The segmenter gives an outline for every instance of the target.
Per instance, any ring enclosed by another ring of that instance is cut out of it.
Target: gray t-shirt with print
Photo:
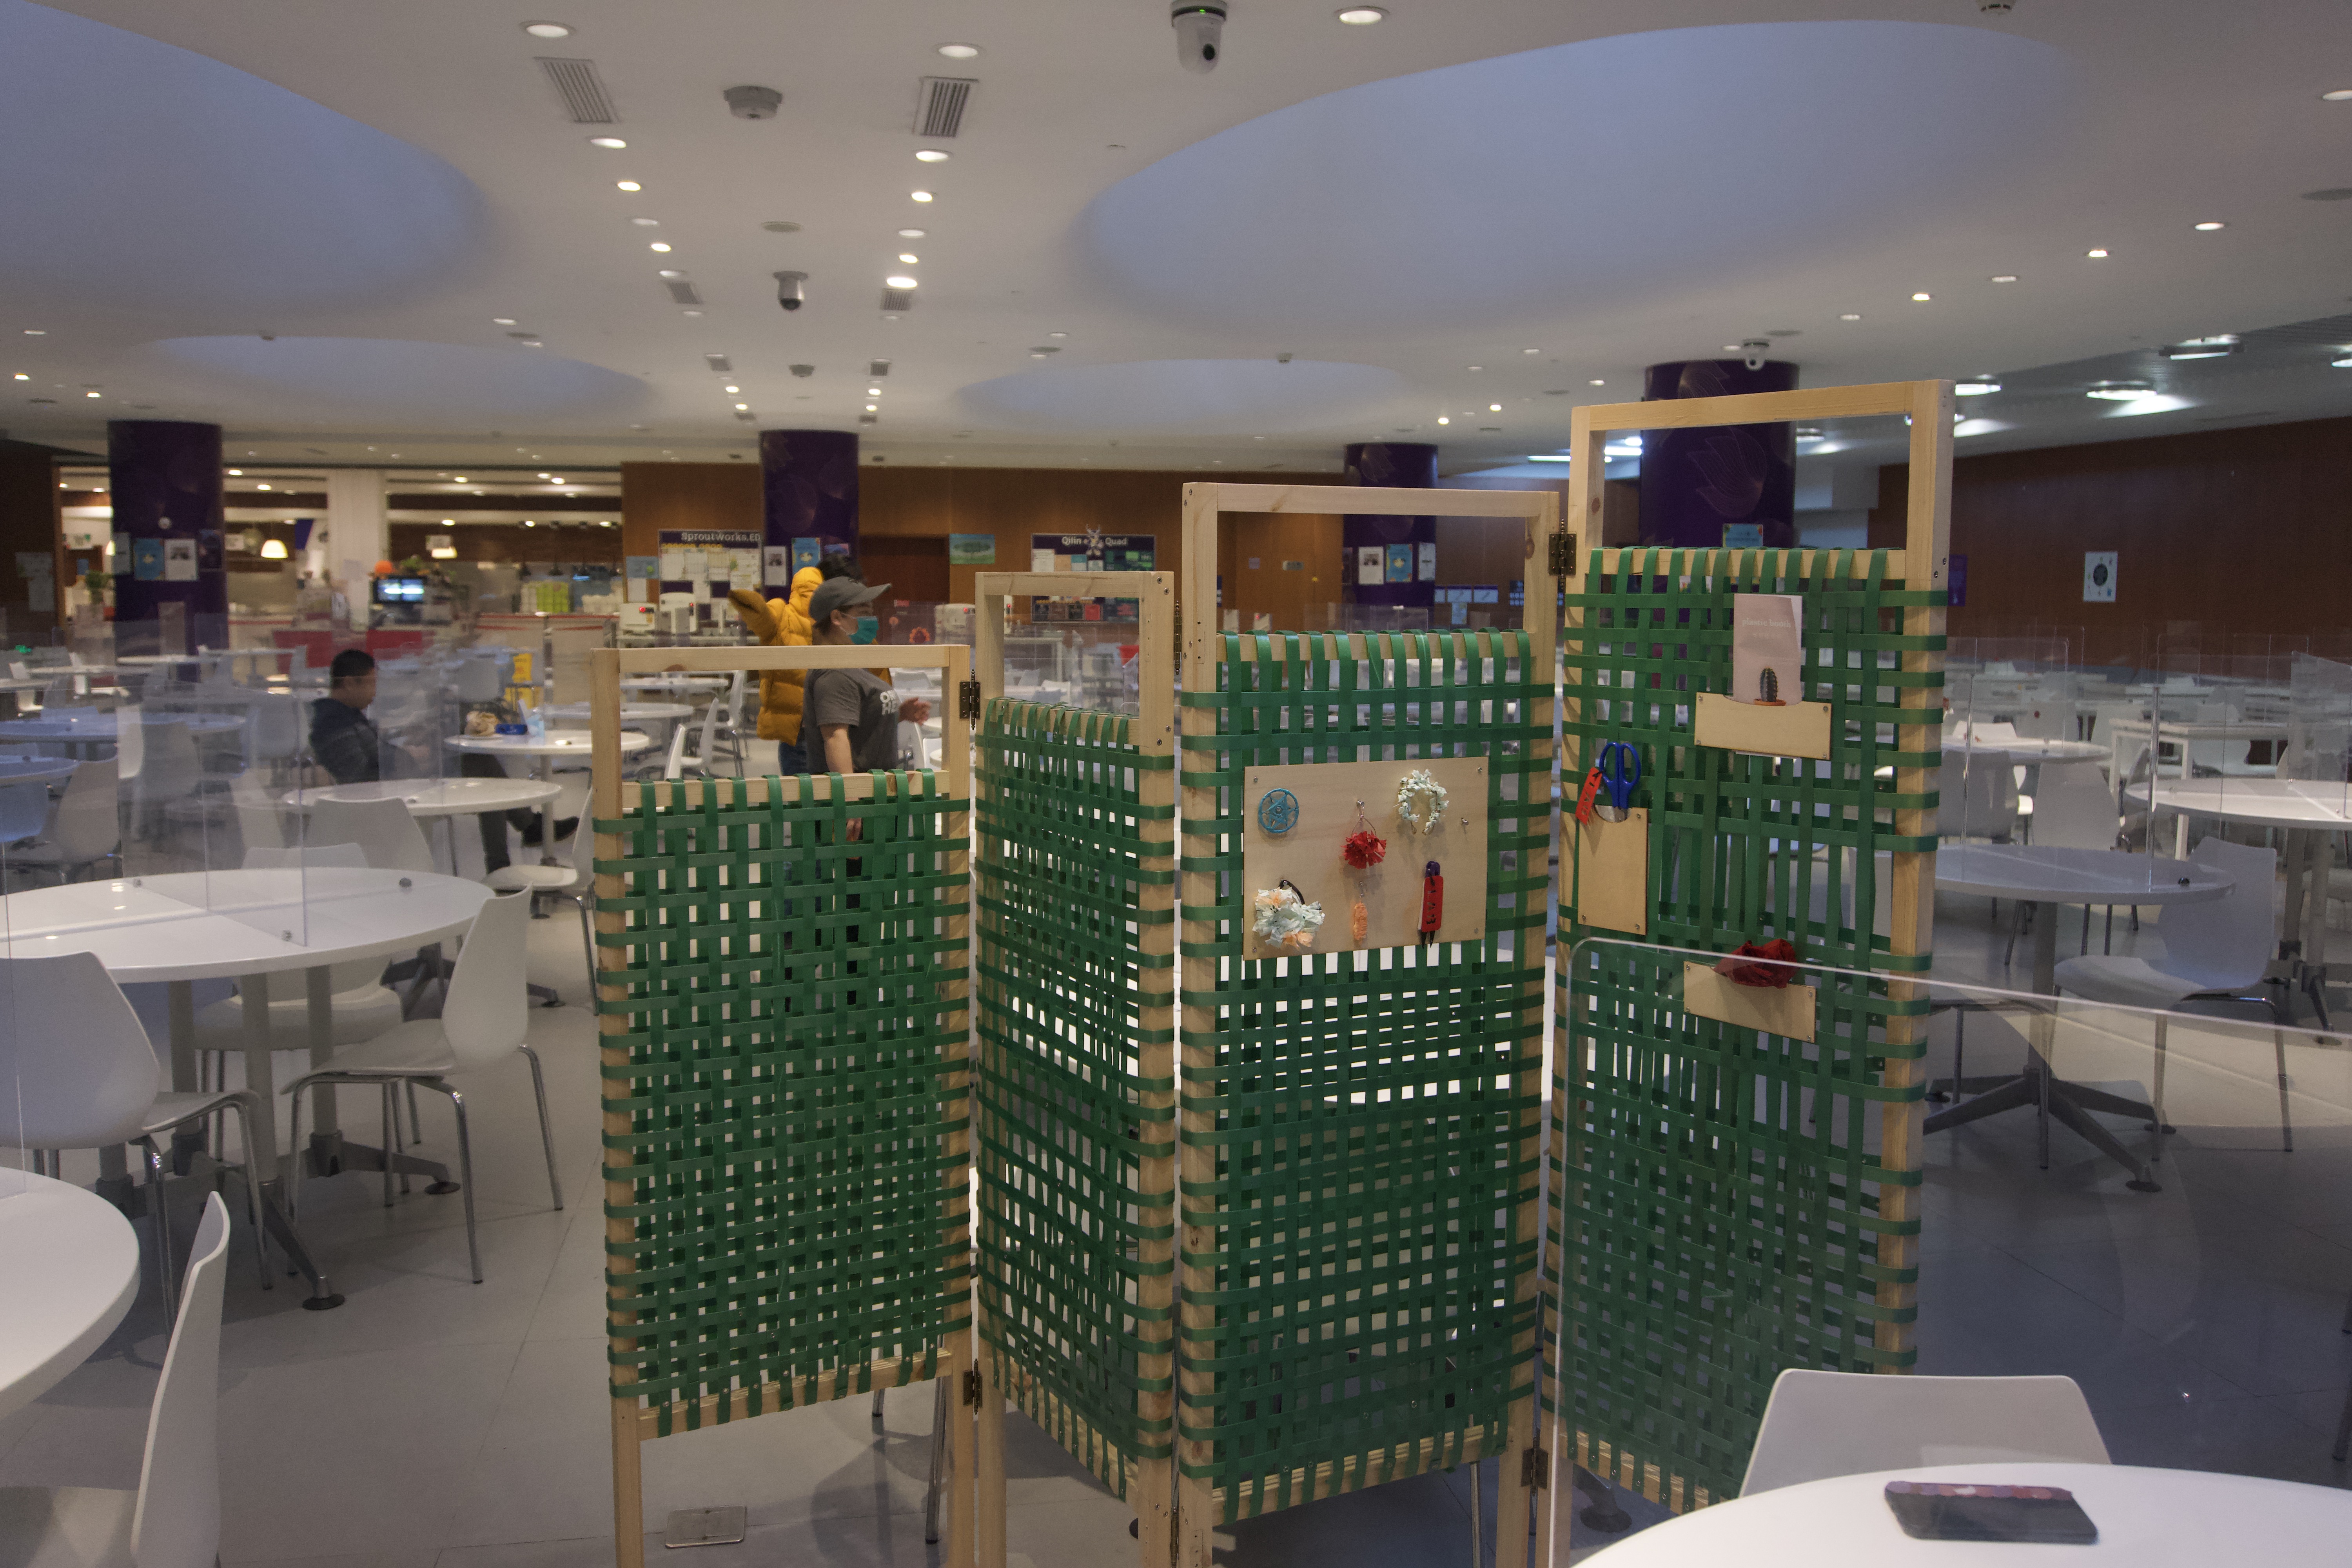
[[[847,725],[854,772],[891,771],[897,763],[898,692],[866,668],[813,670],[804,681],[803,741],[813,772],[831,772],[823,741],[826,726]]]

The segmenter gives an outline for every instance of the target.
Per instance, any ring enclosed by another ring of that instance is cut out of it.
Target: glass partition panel
[[[1138,625],[1134,622],[1031,622],[1010,625],[1004,637],[1005,694],[1024,701],[1135,714],[1139,710]]]
[[[1965,1376],[2066,1375],[2078,1385],[2114,1462],[2343,1484],[2331,1435],[2352,1378],[2352,1337],[2343,1333],[2352,1266],[2338,1194],[2352,1178],[2352,1037],[2276,1021],[2258,984],[2251,1000],[2189,1001],[2173,1011],[1795,963],[1746,962],[1735,976],[1722,954],[1596,938],[1566,950],[1559,976],[1548,1267],[1557,1337],[1549,1385],[1555,1415],[1552,1563],[1678,1511],[1738,1496],[1772,1382],[1786,1368]],[[2135,959],[2087,960],[2074,983],[2095,987],[2134,972]],[[2066,1458],[2025,1428],[1990,1458]],[[1890,1437],[1887,1465],[1932,1472],[1944,1459]],[[2160,942],[2147,942],[2140,961],[2166,965]]]

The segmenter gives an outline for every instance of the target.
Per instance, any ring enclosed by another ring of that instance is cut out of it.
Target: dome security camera
[[[781,270],[772,274],[778,284],[778,303],[786,311],[797,311],[804,302],[803,285],[808,276],[804,271]]]
[[[776,117],[783,97],[777,89],[762,86],[744,85],[725,89],[722,95],[732,115],[745,120],[767,120]]]
[[[1171,12],[1171,24],[1177,34],[1180,62],[1185,69],[1200,75],[1213,71],[1220,57],[1222,28],[1227,14],[1223,0],[1174,0]]]
[[[1765,339],[1744,339],[1740,346],[1745,367],[1751,371],[1760,371],[1768,362],[1772,346],[1769,341]]]

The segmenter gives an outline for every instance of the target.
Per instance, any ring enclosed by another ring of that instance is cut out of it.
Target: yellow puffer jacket
[[[756,636],[762,646],[808,646],[813,643],[814,623],[807,612],[813,595],[824,579],[817,568],[804,566],[793,576],[789,598],[763,601],[756,591],[738,588],[730,593],[729,601],[747,628]],[[803,672],[792,671],[763,674],[758,734],[762,739],[797,744],[801,736]]]

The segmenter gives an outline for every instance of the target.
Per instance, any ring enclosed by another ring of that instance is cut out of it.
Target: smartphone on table
[[[1885,1487],[1885,1500],[1906,1534],[1919,1540],[2088,1544],[2097,1542],[2097,1530],[2067,1489],[2048,1486],[1895,1480]]]

